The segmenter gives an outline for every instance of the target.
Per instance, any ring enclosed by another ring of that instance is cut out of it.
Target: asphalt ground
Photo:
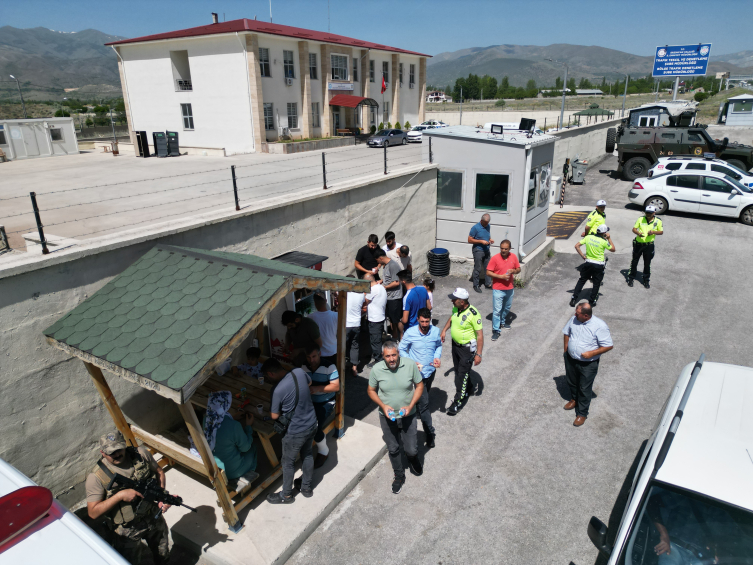
[[[753,298],[752,277],[753,233],[749,227],[728,219],[671,212],[663,217],[665,234],[658,239],[650,290],[627,287],[623,273],[629,268],[630,225],[641,213],[626,200],[630,183],[615,178],[614,157],[589,170],[586,185],[566,189],[566,209],[591,207],[599,197],[608,200],[607,216],[618,250],[609,263],[596,313],[611,329],[616,348],[602,357],[589,419],[582,428],[573,427],[574,414],[561,409],[569,397],[564,380],[562,328],[573,313],[568,303],[581,261],[567,240],[568,251],[555,254],[525,288],[515,290],[510,331],[491,343],[491,292],[472,293],[472,302],[484,315],[484,358],[474,374],[476,393],[457,417],[445,416],[454,393],[450,348],[445,348],[431,395],[437,447],[427,452],[420,448],[425,470],[421,478],[409,474],[401,495],[391,494],[392,471],[386,455],[288,561],[293,564],[416,563],[484,563],[589,564],[599,562],[585,531],[591,515],[599,516],[615,535],[638,453],[682,367],[705,353],[709,360],[753,367],[753,354],[746,311]],[[467,280],[449,277],[439,280],[435,296],[435,315],[442,327],[452,308],[446,296],[456,285],[471,289]],[[369,369],[346,380],[346,406],[360,403]],[[363,403],[359,415],[369,423],[378,424],[374,407]]]

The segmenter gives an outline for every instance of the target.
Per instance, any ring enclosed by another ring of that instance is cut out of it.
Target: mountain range
[[[441,88],[453,83],[455,79],[472,73],[481,76],[487,74],[500,80],[504,76],[508,76],[511,86],[524,86],[529,79],[534,79],[538,85],[553,85],[557,77],[563,77],[564,67],[558,61],[569,65],[568,77],[579,79],[583,77],[600,82],[603,76],[610,82],[624,79],[624,73],[634,77],[650,75],[653,62],[653,56],[641,56],[602,47],[565,44],[554,44],[547,46],[521,45],[497,45],[486,47],[476,47],[440,53],[427,61],[427,83]],[[709,66],[709,74],[726,71],[736,74],[750,74],[753,70],[753,51],[743,51],[729,55],[713,56]]]

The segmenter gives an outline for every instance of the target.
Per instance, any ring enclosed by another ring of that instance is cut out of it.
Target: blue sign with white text
[[[710,55],[711,44],[697,44],[681,46],[662,46],[656,48],[652,77],[697,76],[706,74]]]

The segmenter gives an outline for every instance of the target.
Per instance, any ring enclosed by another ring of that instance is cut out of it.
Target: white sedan
[[[429,129],[436,129],[437,126],[429,125],[419,125],[414,127],[407,132],[407,138],[408,142],[415,142],[422,143],[422,131]]]
[[[628,194],[630,201],[643,207],[650,205],[655,206],[658,214],[662,214],[670,210],[739,218],[744,224],[753,225],[753,191],[727,174],[711,171],[680,170],[682,171],[656,174],[650,178],[640,178],[635,181]]]
[[[753,187],[753,174],[742,170],[732,165],[721,159],[696,156],[664,156],[659,158],[655,164],[648,170],[648,178],[652,177],[656,174],[673,171],[712,171],[728,175],[734,179],[749,187]]]
[[[436,128],[450,127],[445,123],[441,121],[435,120],[428,120],[418,125],[423,126],[432,126]]]

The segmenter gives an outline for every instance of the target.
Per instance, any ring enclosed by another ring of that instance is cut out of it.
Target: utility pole
[[[24,118],[27,119],[27,114],[26,110],[25,105],[20,87],[20,84],[17,78],[12,75],[8,75],[16,81],[19,93],[20,98],[22,103]]]
[[[673,95],[672,99],[674,102],[677,98],[678,91],[679,87],[679,76],[675,78],[675,80],[673,90]]]
[[[629,79],[629,75],[625,75],[626,77],[626,82],[624,91],[623,98],[622,112],[621,117],[624,117],[625,105],[627,90]]]
[[[462,125],[462,106],[463,100],[462,85],[460,88],[460,125]]]
[[[562,98],[561,114],[560,119],[560,127],[562,130],[562,124],[563,124],[565,105],[566,99],[567,85],[568,67],[569,66],[565,65],[565,75],[563,87]]]

